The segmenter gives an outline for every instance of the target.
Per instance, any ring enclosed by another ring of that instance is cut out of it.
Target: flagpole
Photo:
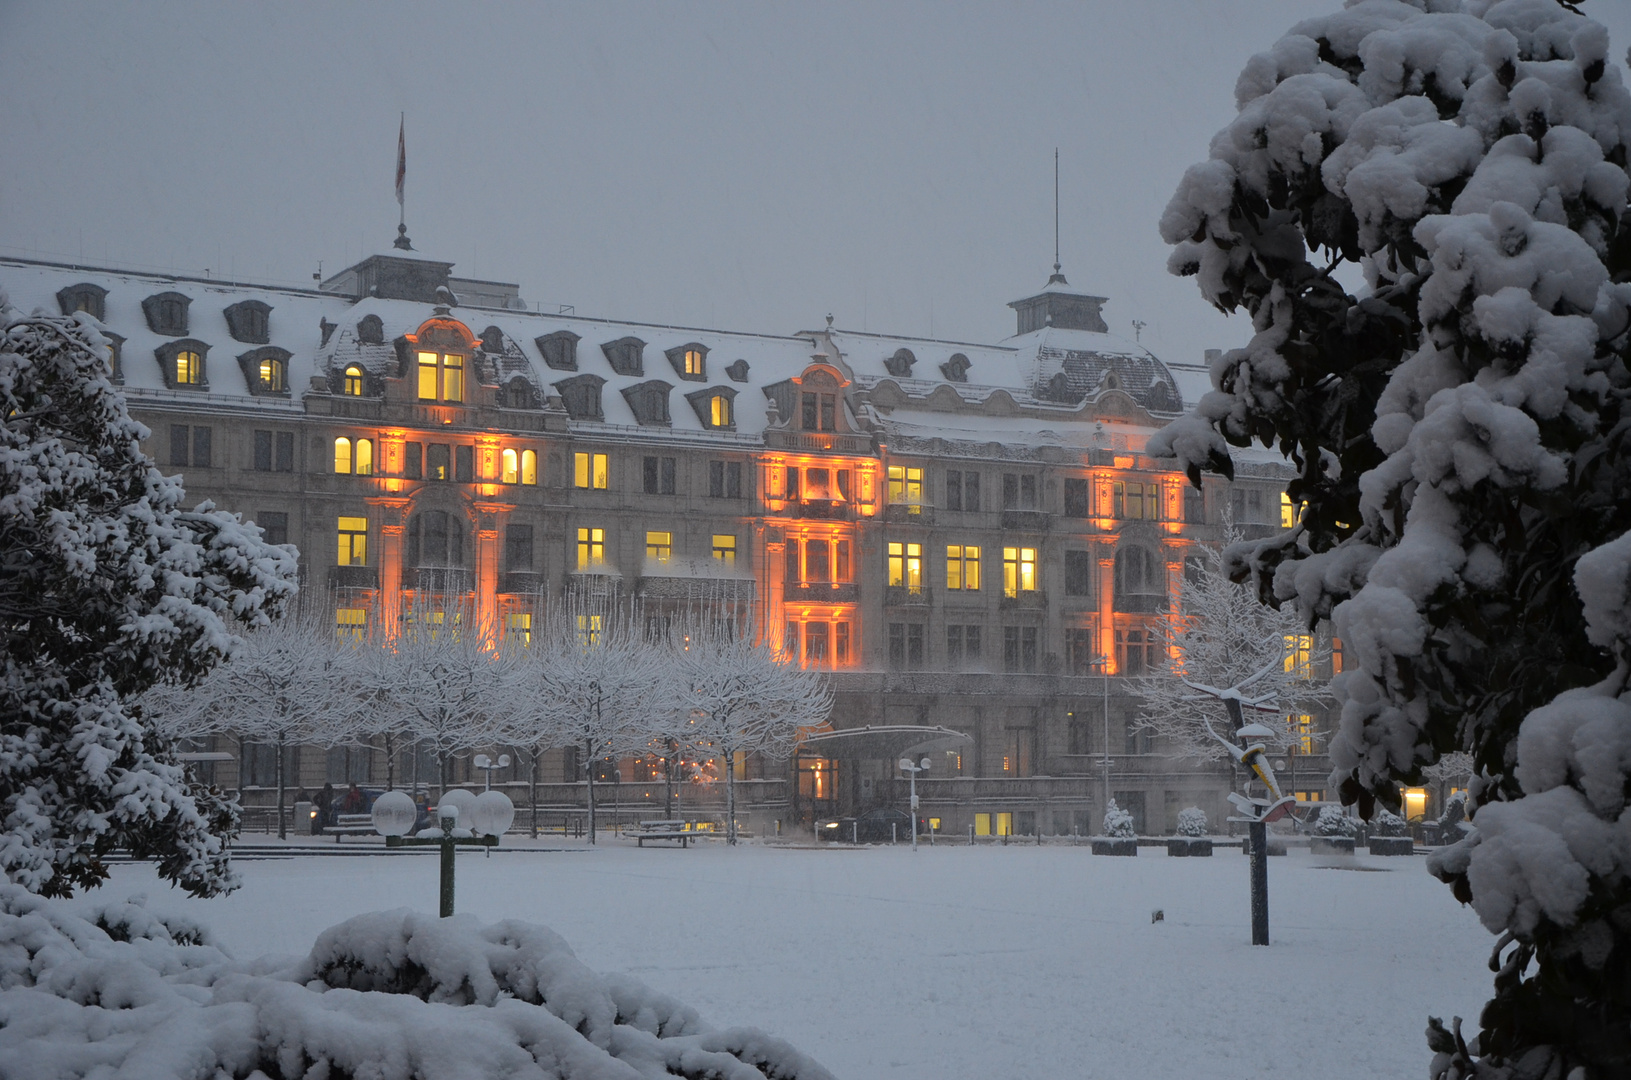
[[[412,250],[410,241],[407,236],[405,222],[405,180],[406,164],[405,141],[405,111],[400,114],[399,123],[399,141],[395,180],[395,193],[399,206],[399,224],[398,237],[392,246],[401,250]]]

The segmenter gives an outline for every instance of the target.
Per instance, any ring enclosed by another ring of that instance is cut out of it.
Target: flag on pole
[[[399,142],[396,168],[395,189],[396,198],[400,206],[405,209],[404,196],[406,163],[405,148],[405,114],[404,112],[399,129]]]

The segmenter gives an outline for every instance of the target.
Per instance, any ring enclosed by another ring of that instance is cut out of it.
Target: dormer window
[[[914,354],[908,349],[900,348],[889,358],[884,362],[886,369],[891,376],[898,378],[910,377],[912,367],[916,361]]]
[[[705,362],[708,348],[698,343],[691,343],[665,351],[676,373],[680,378],[690,381],[706,381]]]
[[[505,389],[503,405],[513,409],[531,409],[536,407],[535,397],[533,388],[525,378],[517,376],[508,383]]]
[[[418,384],[418,396],[420,401],[440,401],[446,403],[462,403],[464,399],[464,369],[465,359],[461,354],[418,351],[417,356]]]
[[[122,359],[122,346],[125,340],[122,336],[104,331],[103,336],[108,342],[110,366],[112,380],[117,384],[123,384]]]
[[[502,330],[495,325],[491,325],[483,331],[480,338],[482,351],[493,354],[500,354],[504,352],[504,336]]]
[[[603,352],[614,371],[621,375],[643,377],[643,351],[646,343],[636,337],[629,336],[602,345]]]
[[[670,426],[669,398],[673,386],[661,380],[652,380],[626,388],[621,391],[638,423],[643,426]]]
[[[345,396],[363,396],[365,380],[363,370],[360,365],[352,364],[345,369],[343,378],[342,391]]]
[[[208,389],[205,367],[205,360],[209,345],[193,339],[183,339],[178,341],[168,342],[155,349],[155,355],[160,365],[166,386],[171,389]]]
[[[363,317],[357,324],[357,338],[362,344],[379,345],[384,343],[384,333],[383,322],[379,316],[371,314]]]
[[[272,307],[258,300],[246,300],[230,306],[224,310],[230,333],[235,340],[248,343],[263,344],[269,342],[269,314]]]
[[[739,358],[724,369],[728,377],[734,382],[747,382],[749,375],[749,365],[747,361]]]
[[[704,390],[700,390],[686,396],[703,425],[708,428],[718,430],[733,430],[735,426],[734,421],[734,399],[736,392],[733,388],[718,386]]]
[[[288,366],[290,355],[286,350],[273,346],[266,346],[246,352],[238,357],[238,362],[244,376],[249,392],[253,395],[286,395],[289,389]]]
[[[151,332],[165,336],[182,337],[188,333],[188,310],[191,298],[177,292],[167,292],[148,297],[141,303]]]
[[[584,374],[552,384],[561,395],[562,401],[570,419],[599,421],[604,419],[601,401],[601,389],[605,380],[599,376]]]
[[[836,394],[804,392],[801,396],[803,430],[809,431],[836,432]]]
[[[262,360],[259,365],[259,381],[261,392],[283,392],[287,388],[285,364],[283,360],[268,357]]]
[[[535,338],[534,342],[547,366],[554,370],[577,371],[576,347],[580,337],[571,331],[563,330]]]
[[[967,383],[967,371],[971,365],[967,355],[960,353],[954,353],[941,367],[941,372],[947,380],[952,382]]]
[[[61,312],[66,317],[79,312],[83,312],[99,320],[105,320],[105,298],[107,290],[95,284],[86,282],[69,286],[59,291],[56,295]]]

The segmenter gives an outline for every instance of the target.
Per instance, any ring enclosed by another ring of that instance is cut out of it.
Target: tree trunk
[[[532,838],[536,839],[538,835],[537,816],[537,791],[539,764],[539,748],[533,747],[530,756],[529,795],[530,815],[530,834]]]
[[[395,766],[395,757],[394,736],[388,732],[383,735],[384,743],[384,750],[387,762],[387,790],[394,790]]]
[[[593,740],[586,740],[585,746],[586,770],[586,792],[588,827],[588,837],[591,844],[596,844],[596,814],[594,780],[595,762],[593,751],[594,745]]]
[[[664,760],[665,785],[664,814],[664,820],[672,819],[674,813],[673,798],[673,776],[677,752],[675,741],[670,739],[667,742]]]
[[[726,751],[727,798],[727,821],[726,825],[727,841],[728,845],[736,845],[737,839],[735,813],[734,778],[734,751]]]
[[[286,829],[284,817],[285,801],[285,741],[281,734],[276,744],[277,815],[278,827],[278,838],[282,840],[286,839]]]

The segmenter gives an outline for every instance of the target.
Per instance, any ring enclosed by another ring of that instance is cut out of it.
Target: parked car
[[[893,808],[875,808],[858,816],[826,819],[818,823],[817,834],[819,840],[849,843],[887,843],[893,841],[910,841],[913,820],[907,812]],[[928,827],[926,819],[919,817],[919,836],[927,835]]]

